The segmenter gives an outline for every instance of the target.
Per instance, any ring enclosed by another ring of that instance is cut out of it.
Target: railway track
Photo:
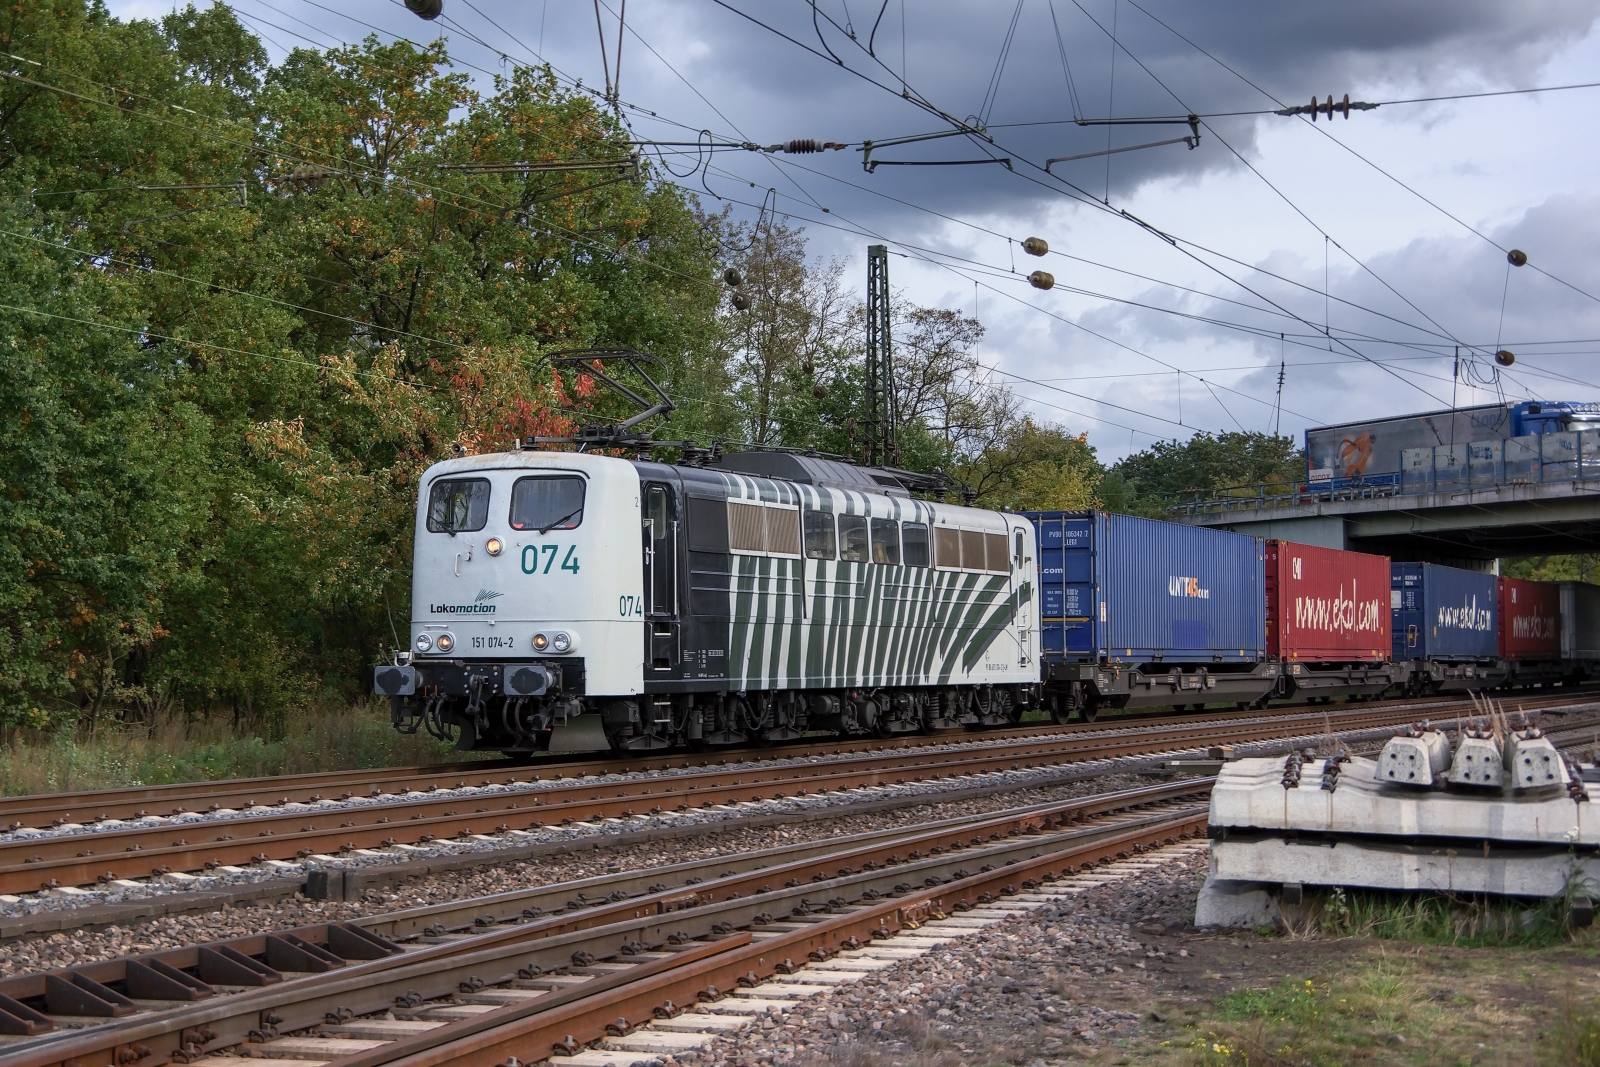
[[[90,825],[58,824],[50,834],[10,836],[0,842],[0,893],[18,893],[217,868],[237,871],[247,864],[376,851],[449,839],[484,839],[496,834],[506,841],[546,826],[607,819],[630,819],[762,800],[1036,768],[1089,760],[1171,753],[1278,738],[1379,729],[1414,720],[1417,706],[1354,705],[1293,715],[1142,725],[1135,730],[1013,735],[978,744],[891,748],[815,761],[782,757],[717,769],[677,756],[654,772],[601,782],[583,778],[482,779],[486,784],[469,793],[417,790],[320,806],[289,803],[228,809],[219,800],[212,816],[191,821],[106,819]],[[1544,708],[1574,699],[1567,696],[1523,703]],[[1435,704],[1427,709],[1435,715],[1448,706]]]
[[[888,739],[810,740],[768,749],[742,749],[615,758],[610,755],[555,757],[530,763],[508,760],[480,760],[438,765],[308,773],[251,779],[233,779],[7,797],[0,797],[0,831],[81,821],[179,815],[218,807],[236,809],[315,803],[330,798],[369,796],[546,780],[557,777],[671,770],[685,766],[728,766],[773,759],[807,759],[885,751],[908,751],[997,738],[1019,739],[1233,722],[1256,722],[1344,713],[1354,707],[1369,712],[1403,707],[1412,717],[1438,713],[1468,703],[1445,696],[1347,705],[1297,705],[1270,712],[1247,710],[1105,716],[1095,723],[1037,724],[990,732],[943,731],[929,735],[899,735]],[[1575,699],[1584,695],[1581,690],[1554,697],[1541,695],[1539,701]]]
[[[0,1055],[10,1067],[153,1067],[170,1062],[215,1063],[210,1055],[233,1047],[255,1057],[331,1061],[342,1067],[532,1061],[693,1005],[920,923],[1070,875],[1079,869],[1203,832],[1210,779],[1195,779],[1092,797],[606,877],[150,954],[0,981]]]

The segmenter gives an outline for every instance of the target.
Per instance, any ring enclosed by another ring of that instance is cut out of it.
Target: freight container
[[[1560,587],[1561,609],[1561,659],[1581,669],[1600,663],[1600,586],[1584,582],[1561,582]]]
[[[1499,654],[1506,659],[1524,661],[1556,661],[1561,655],[1561,592],[1559,584],[1502,577],[1498,579],[1499,605]]]
[[[1428,563],[1391,563],[1394,659],[1422,658],[1455,660],[1492,659],[1499,655],[1497,615],[1498,579],[1495,575]]]
[[[1266,541],[1266,647],[1269,655],[1285,663],[1278,695],[1323,698],[1378,695],[1404,678],[1392,665],[1391,611],[1387,602],[1391,567],[1387,557],[1273,540]]]
[[[1392,653],[1391,616],[1389,605],[1390,561],[1386,557],[1275,540],[1266,541],[1267,652],[1278,659],[1326,662],[1387,661]]]
[[[1307,476],[1310,486],[1340,488],[1359,483],[1399,484],[1402,468],[1401,451],[1481,442],[1592,428],[1600,421],[1600,404],[1593,402],[1530,401],[1514,403],[1483,405],[1306,429],[1305,437]]]
[[[1045,680],[1059,698],[1090,714],[1100,705],[1119,706],[1254,701],[1270,691],[1278,674],[1265,649],[1265,567],[1261,540],[1249,536],[1131,516],[1089,511],[1027,513],[1036,530],[1041,601],[1041,651]]]
[[[1439,692],[1486,688],[1503,679],[1504,672],[1499,659],[1498,613],[1498,580],[1495,575],[1427,563],[1396,563],[1391,564],[1391,597],[1394,661],[1411,664],[1406,687],[1413,692]]]

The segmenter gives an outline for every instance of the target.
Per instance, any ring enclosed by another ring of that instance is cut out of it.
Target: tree
[[[1085,434],[1074,435],[1060,426],[1035,424],[1030,418],[1024,418],[1006,425],[1002,437],[960,468],[963,480],[977,490],[976,504],[1010,511],[1077,510],[1100,507],[1097,488],[1105,472]]]
[[[1294,438],[1254,432],[1228,432],[1216,434],[1200,431],[1185,441],[1159,441],[1149,448],[1124,458],[1111,468],[1106,494],[1126,510],[1160,517],[1178,494],[1210,493],[1240,486],[1252,496],[1260,483],[1287,491],[1304,480],[1304,457]]]
[[[689,196],[644,168],[620,182],[605,172],[537,172],[514,165],[555,159],[627,159],[628,132],[585,95],[560,91],[548,71],[516,70],[480,94],[452,69],[443,47],[368,42],[327,52],[295,51],[277,68],[225,6],[176,11],[158,23],[116,20],[93,0],[21,5],[0,24],[7,51],[41,63],[0,84],[0,275],[19,310],[0,316],[6,455],[0,458],[0,557],[12,565],[0,583],[0,725],[149,717],[169,705],[255,716],[316,695],[359,696],[409,597],[410,521],[419,474],[452,448],[501,449],[517,436],[558,431],[599,406],[579,374],[557,379],[544,358],[551,350],[591,345],[630,346],[660,356],[672,388],[711,395],[723,364],[717,239]]]
[[[741,293],[750,303],[744,311],[730,305],[723,318],[731,352],[729,373],[743,440],[758,447],[785,444],[815,435],[812,404],[819,363],[825,377],[843,351],[850,350],[846,338],[848,309],[843,296],[841,265],[808,264],[802,232],[770,218],[731,228],[725,241],[731,246],[727,262],[742,277]]]

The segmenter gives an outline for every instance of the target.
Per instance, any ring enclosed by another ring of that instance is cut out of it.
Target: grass
[[[386,706],[368,705],[330,709],[307,708],[289,713],[261,733],[235,728],[228,721],[168,722],[156,728],[101,729],[93,738],[69,729],[43,736],[22,736],[0,747],[0,794],[6,796],[362,768],[449,762],[471,757],[422,734],[402,736],[391,727]]]
[[[1303,918],[1290,923],[1290,936],[1332,938],[1372,938],[1438,945],[1545,947],[1567,942],[1572,936],[1564,924],[1569,902],[1565,896],[1534,903],[1503,897],[1356,890],[1348,892],[1338,888],[1311,895]]]
[[[1433,961],[1362,953],[1352,969],[1323,980],[1295,979],[1264,990],[1236,990],[1216,999],[1209,1012],[1192,1024],[1188,1044],[1170,1048],[1164,1062],[1209,1067],[1342,1067],[1353,1064],[1465,1065],[1511,1063],[1530,1066],[1600,1067],[1600,1021],[1592,992],[1581,998],[1569,989],[1542,1001],[1536,997],[1510,1008],[1491,991],[1509,977],[1503,964],[1485,959],[1442,976]],[[1512,970],[1526,982],[1530,968],[1551,984],[1561,982],[1560,968],[1523,960]],[[1458,988],[1433,989],[1442,977]],[[1544,984],[1535,978],[1529,988]]]
[[[1357,1064],[1462,1065],[1515,1064],[1519,1067],[1600,1067],[1600,936],[1594,929],[1570,930],[1564,926],[1565,903],[1560,899],[1536,905],[1487,898],[1459,899],[1441,895],[1331,892],[1313,900],[1305,919],[1278,944],[1305,968],[1301,974],[1264,987],[1226,988],[1192,1010],[1185,1033],[1146,1055],[1144,1063],[1204,1067],[1330,1067]]]

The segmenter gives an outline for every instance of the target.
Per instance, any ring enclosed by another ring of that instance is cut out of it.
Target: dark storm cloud
[[[699,128],[767,144],[801,137],[856,142],[949,128],[943,120],[899,97],[902,71],[910,89],[955,117],[985,119],[997,143],[991,148],[957,137],[876,152],[876,158],[931,161],[1011,155],[1019,174],[997,166],[885,167],[866,175],[857,151],[764,160],[741,152],[718,154],[714,164],[747,180],[737,193],[716,173],[684,180],[689,187],[757,200],[768,185],[787,198],[782,209],[823,218],[813,200],[909,241],[943,226],[927,214],[795,168],[797,164],[927,207],[968,217],[1024,214],[1062,204],[1060,187],[1022,163],[1181,136],[1186,127],[1077,127],[1061,52],[1071,67],[1080,116],[1094,118],[1224,112],[1272,107],[1272,101],[1222,66],[1224,62],[1277,99],[1296,104],[1317,96],[1526,84],[1557,50],[1588,32],[1600,0],[1527,0],[1521,3],[1358,0],[1337,5],[1264,2],[1198,5],[1167,0],[1026,0],[990,105],[984,106],[1015,5],[994,0],[818,0],[820,36],[806,0],[662,0],[646,5],[635,1],[623,50],[623,96],[681,125],[632,114],[641,137],[690,140]],[[443,33],[455,55],[494,71],[500,51],[525,62],[537,52],[591,87],[603,82],[593,5],[566,0],[445,0],[445,20],[424,24],[386,0],[356,0],[340,9],[355,22],[293,0],[238,0],[241,13],[288,27],[352,41],[367,32],[363,22],[420,40]],[[1114,156],[1061,164],[1058,172],[1090,194],[1120,201],[1151,180],[1194,177],[1240,165],[1218,139],[1249,155],[1261,119],[1213,119],[1196,151],[1173,145]],[[853,248],[859,240],[813,230],[820,251]],[[873,59],[864,49],[881,8]],[[731,7],[760,19],[792,42],[738,15]],[[615,14],[606,15],[608,46],[615,49]],[[305,42],[268,29],[290,47]],[[855,30],[855,43],[832,23]],[[1112,25],[1120,43],[1113,64]]]
[[[989,111],[984,102],[1006,34],[1013,5],[991,2],[906,4],[905,76],[910,89],[959,118],[986,118],[998,143],[993,151],[1035,161],[1105,148],[1106,129],[1076,127],[1054,26],[1058,24],[1084,117],[1209,113],[1272,107],[1272,101],[1177,36],[1174,30],[1286,103],[1350,92],[1355,100],[1382,88],[1437,90],[1464,86],[1525,84],[1557,49],[1585,34],[1597,15],[1593,0],[1557,0],[1509,5],[1482,0],[1468,3],[1182,4],[1054,0],[1027,0]],[[880,64],[824,20],[820,40],[807,3],[735,3],[811,49],[834,52],[850,66],[897,91],[885,91],[706,0],[694,0],[644,17],[679,39],[694,38],[707,46],[679,68],[751,136],[766,143],[800,136],[855,141],[941,129],[943,122],[897,97],[901,67],[900,3],[890,0],[875,45]],[[828,172],[947,211],[992,211],[1030,201],[1052,202],[1056,195],[996,167],[885,168],[866,176],[853,152],[807,161]],[[1194,153],[1176,145],[1116,156],[1110,168],[1111,197],[1124,198],[1142,182],[1238,165],[1208,132]],[[982,155],[979,145],[951,139],[875,153],[884,159],[962,159]],[[865,41],[879,5],[866,1],[821,0],[820,8]],[[1106,161],[1095,159],[1066,164],[1063,174],[1096,195],[1105,195]],[[1255,119],[1214,120],[1215,132],[1243,153],[1253,148]],[[1122,127],[1111,131],[1109,144],[1123,146],[1180,135],[1182,127]],[[814,191],[847,210],[871,201],[823,181]],[[1122,47],[1115,59],[1114,103],[1110,30],[1114,20]],[[1062,126],[1014,126],[1065,120]],[[878,201],[874,213],[895,210]]]

